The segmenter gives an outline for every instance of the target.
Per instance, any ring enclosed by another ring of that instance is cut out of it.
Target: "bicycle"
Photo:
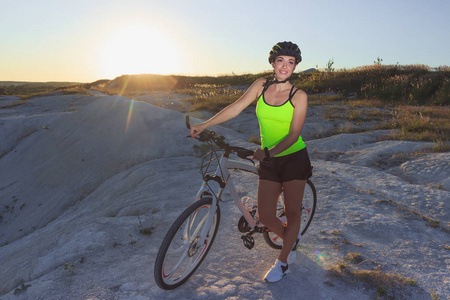
[[[242,238],[245,248],[253,249],[255,242],[253,237],[254,233],[262,233],[265,241],[271,248],[282,249],[282,240],[257,220],[257,205],[251,199],[244,197],[240,198],[231,177],[236,170],[258,175],[258,169],[253,160],[249,159],[255,151],[231,145],[225,142],[224,137],[212,131],[205,130],[195,139],[207,143],[211,150],[203,159],[200,169],[203,178],[203,182],[196,196],[196,200],[185,209],[176,219],[166,234],[160,246],[156,259],[154,269],[154,277],[157,284],[160,288],[168,290],[173,289],[185,283],[201,264],[210,250],[216,236],[220,221],[220,203],[223,190],[227,187],[237,207],[242,215],[238,222],[238,230],[243,233]],[[299,234],[304,235],[311,223],[316,207],[317,199],[315,185],[307,179],[302,205],[301,226]],[[277,207],[277,215],[282,221],[286,220],[284,210],[283,197],[281,194]],[[230,159],[231,154],[237,155],[241,160]],[[186,126],[190,129],[189,116],[186,116]],[[215,193],[211,183],[220,186]],[[215,172],[212,176],[210,172],[214,168]]]

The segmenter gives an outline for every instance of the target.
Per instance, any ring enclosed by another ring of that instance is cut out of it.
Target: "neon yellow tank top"
[[[256,109],[256,114],[259,122],[261,137],[261,148],[263,149],[266,147],[270,149],[279,143],[288,135],[293,116],[294,107],[291,101],[293,95],[291,90],[289,99],[283,104],[279,106],[273,106],[266,103],[264,99],[264,90],[258,99]],[[300,135],[298,142],[296,142],[287,149],[274,156],[277,157],[284,156],[298,151],[306,147],[305,143]]]

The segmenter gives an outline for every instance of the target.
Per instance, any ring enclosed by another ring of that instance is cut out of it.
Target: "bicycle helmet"
[[[298,46],[294,43],[285,41],[286,42],[280,42],[273,46],[269,54],[269,55],[268,59],[270,64],[274,62],[277,56],[283,56],[281,55],[295,57],[296,63],[297,64],[301,62],[302,61],[301,52]]]

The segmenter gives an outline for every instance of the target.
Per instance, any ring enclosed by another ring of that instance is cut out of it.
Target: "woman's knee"
[[[286,211],[288,212],[285,212],[286,219],[288,223],[297,222],[299,222],[301,217],[301,211],[296,211],[292,212]]]

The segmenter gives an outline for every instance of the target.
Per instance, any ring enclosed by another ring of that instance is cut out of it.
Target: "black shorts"
[[[264,161],[260,163],[259,174],[259,178],[262,180],[266,180],[278,182],[285,182],[293,180],[306,180],[312,176],[312,168],[308,154],[306,148],[305,148],[285,156],[271,158],[268,162]]]

